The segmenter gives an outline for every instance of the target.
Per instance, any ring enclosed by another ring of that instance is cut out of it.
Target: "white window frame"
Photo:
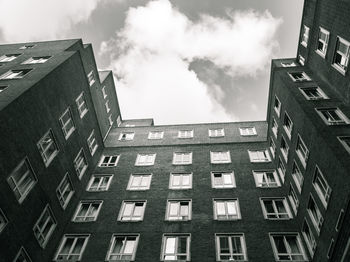
[[[162,239],[161,255],[160,260],[163,261],[190,261],[190,252],[191,234],[182,233],[178,234],[174,233],[164,233]],[[186,237],[186,253],[177,253],[178,247],[179,238],[181,238],[182,237]],[[175,238],[175,242],[174,251],[173,253],[166,253],[166,249],[167,241],[170,238]],[[170,259],[167,259],[166,256],[169,256]],[[183,259],[184,256],[186,256],[186,259]],[[181,257],[178,259],[179,255]]]
[[[236,183],[234,174],[233,170],[232,172],[212,171],[211,174],[211,178],[212,188],[219,189],[234,188],[236,187]],[[215,184],[215,175],[216,175],[219,174],[221,175],[220,184]],[[225,183],[224,175],[230,177],[231,181],[231,183]]]
[[[39,244],[42,248],[45,248],[49,240],[57,225],[57,222],[55,217],[49,205],[50,204],[47,204],[40,216],[36,222],[33,228],[33,232]],[[47,232],[45,232],[50,222],[52,223],[52,224]],[[45,218],[46,213],[49,216]]]
[[[106,90],[106,86],[103,86],[101,90],[102,91],[103,99],[107,98],[108,94],[107,96]]]
[[[8,88],[8,85],[0,85],[0,93],[4,91],[4,90]]]
[[[42,64],[48,61],[51,57],[52,56],[35,56],[37,57],[32,57],[23,62],[22,64]]]
[[[138,222],[143,221],[145,211],[147,202],[147,200],[123,200],[119,213],[118,217],[118,221],[123,222]],[[140,205],[138,204],[142,204],[142,208],[140,216],[136,216],[135,213],[136,206]],[[125,212],[126,205],[132,205],[132,207],[131,214],[124,214]]]
[[[275,158],[277,149],[276,145],[272,137],[270,137],[269,149],[270,149],[271,154],[272,158]]]
[[[291,139],[293,128],[293,123],[288,113],[285,110],[283,122],[283,127],[288,138]],[[288,127],[287,123],[289,120],[289,127]]]
[[[47,167],[48,167],[53,160],[55,158],[59,151],[59,148],[53,133],[51,129],[49,129],[39,140],[37,144],[37,147],[44,163],[46,168]],[[54,147],[55,150],[49,155],[47,155],[47,151],[52,147]],[[46,146],[44,142],[49,138],[51,139],[51,140]]]
[[[8,223],[8,220],[4,213],[2,209],[0,207],[0,233],[1,233]]]
[[[109,100],[108,99],[105,103],[106,114],[107,113],[109,113],[111,109],[109,104]]]
[[[316,192],[324,207],[327,208],[331,195],[332,191],[331,187],[329,185],[328,181],[326,180],[319,167],[316,165],[314,174],[312,182],[314,188]],[[318,174],[321,178],[322,179],[318,179],[319,183],[317,183],[315,182],[318,176]],[[322,191],[321,187],[322,185],[324,193]]]
[[[10,62],[14,60],[22,54],[5,54],[1,56],[0,57],[0,63],[5,63]]]
[[[305,64],[305,59],[302,55],[298,55],[298,60],[301,66],[304,66]]]
[[[307,211],[315,229],[318,234],[320,234],[320,231],[322,227],[324,219],[322,214],[312,194],[313,193],[310,193],[309,200],[307,206]],[[314,211],[314,213],[311,209],[310,206],[312,203],[313,201]]]
[[[286,163],[288,162],[289,149],[290,149],[288,144],[286,140],[283,135],[281,137],[280,150],[283,157]]]
[[[339,213],[335,227],[335,231],[338,232],[339,232],[340,228],[342,225],[344,219],[344,215],[345,213],[344,209],[341,209],[339,212]]]
[[[279,174],[282,181],[283,184],[285,180],[286,171],[286,168],[283,162],[280,157],[279,157],[277,169]]]
[[[167,203],[165,218],[166,221],[190,221],[192,218],[192,200],[190,199],[169,199],[168,198]],[[171,206],[173,205],[177,205],[177,214],[175,215],[171,215]],[[188,208],[188,214],[186,215],[182,214],[182,210],[181,207],[183,206],[187,206]]]
[[[68,173],[65,174],[65,175],[58,186],[56,190],[56,195],[61,206],[64,210],[66,208],[75,192],[73,185],[71,181]],[[67,190],[69,187],[70,186],[72,190],[70,190],[68,196],[65,198],[63,197],[67,191]],[[62,189],[61,190],[62,185],[66,182],[67,180],[67,182],[64,188]]]
[[[332,67],[334,68],[343,75],[345,75],[346,72],[348,67],[350,52],[350,42],[339,36],[337,36],[336,46],[335,49],[332,60]],[[340,60],[344,60],[344,66],[341,65],[335,62],[336,56],[337,54],[341,55],[342,59]],[[338,50],[340,43],[347,46],[347,48],[346,53],[343,53]]]
[[[281,103],[278,97],[276,96],[278,95],[275,95],[274,102],[273,107],[274,105],[274,110],[277,116],[280,117],[281,109]],[[277,100],[277,105],[276,103]]]
[[[256,128],[254,127],[240,127],[239,129],[241,137],[242,136],[256,136],[257,134]]]
[[[114,122],[112,118],[112,114],[108,116],[109,126],[112,126]]]
[[[296,72],[288,72],[288,74],[293,81],[294,82],[304,82],[311,81],[311,78],[303,71],[298,72],[300,71]],[[294,75],[296,74],[300,74],[303,76],[300,78],[296,78]]]
[[[92,222],[96,221],[102,206],[103,202],[102,200],[81,200],[78,205],[76,209],[72,218],[72,222],[79,223],[85,223]],[[78,218],[79,211],[82,209],[83,205],[88,205],[87,210],[82,216],[79,216],[82,219],[76,219]],[[98,206],[94,214],[92,216],[91,214],[91,210],[93,210],[92,206],[94,205],[98,205]]]
[[[249,158],[251,163],[256,163],[271,162],[271,158],[267,149],[263,149],[261,150],[248,150],[248,152]]]
[[[188,165],[192,164],[192,152],[174,152],[173,155],[173,159],[172,164],[175,165]]]
[[[256,186],[256,187],[265,188],[271,188],[280,187],[281,185],[276,171],[274,170],[261,170],[263,171],[257,170],[252,170],[253,174]],[[272,174],[274,178],[275,181],[271,182],[268,180],[267,173]],[[262,174],[262,178],[260,182],[259,179],[258,174]]]
[[[224,128],[212,128],[214,129],[209,129],[208,132],[209,137],[213,138],[214,137],[224,137],[225,135],[225,133]]]
[[[296,216],[298,211],[299,203],[299,199],[297,194],[292,185],[291,183],[290,185],[288,195],[289,200],[295,215]]]
[[[36,45],[34,44],[28,44],[21,46],[19,49],[23,50],[28,49],[34,48]]]
[[[94,71],[92,70],[88,73],[87,77],[89,84],[89,86],[91,86],[96,82],[95,77]]]
[[[338,136],[337,138],[339,141],[343,146],[348,153],[350,153],[350,136]],[[349,143],[346,142],[345,139],[349,140]]]
[[[231,163],[231,158],[230,151],[210,151],[210,160],[212,164],[220,164]],[[220,157],[217,157],[221,159],[213,159],[215,158],[215,154],[219,154]],[[227,155],[227,159],[223,159],[223,154],[225,154]]]
[[[293,163],[292,170],[291,174],[293,179],[295,183],[299,193],[301,193],[303,185],[304,179],[304,177],[300,170],[299,166],[295,160]]]
[[[318,100],[329,99],[328,97],[323,91],[320,87],[316,86],[308,86],[306,87],[299,87],[299,89],[304,96],[307,100]],[[315,89],[315,91],[320,95],[318,96],[308,96],[306,92],[304,91],[308,89]]]
[[[260,203],[261,205],[264,218],[268,220],[288,220],[293,218],[292,213],[289,207],[287,199],[284,197],[261,197],[260,199]],[[270,201],[272,202],[272,206],[274,210],[274,212],[272,213],[268,213],[268,212],[265,205],[265,201]],[[285,211],[285,213],[280,213],[276,204],[276,201],[281,201],[283,204]]]
[[[315,108],[316,111],[321,118],[325,123],[327,125],[346,125],[350,123],[350,121],[344,113],[338,108],[331,108],[325,107],[327,108]],[[322,112],[326,111],[324,112],[334,111],[340,120],[335,120],[332,116],[327,113],[331,119],[327,119]]]
[[[150,131],[148,134],[148,139],[153,140],[163,139],[164,133],[163,131]]]
[[[127,187],[127,190],[132,191],[142,191],[149,190],[150,188],[151,183],[152,179],[152,174],[139,174],[135,173],[130,175]],[[139,184],[140,185],[136,187],[133,183],[135,177],[141,177],[141,179]],[[147,184],[143,186],[142,183],[143,179],[146,178],[147,177],[146,183],[147,182],[148,182]]]
[[[318,39],[317,44],[316,50],[315,50],[317,54],[318,54],[323,58],[325,58],[327,51],[329,39],[330,32],[327,30],[321,27],[319,27]],[[320,51],[319,47],[319,43],[322,43],[323,47]],[[325,39],[321,39],[321,34],[323,34],[325,35]]]
[[[86,102],[84,92],[81,92],[79,96],[76,99],[77,108],[81,119],[82,118],[86,115],[87,111],[88,113],[88,108]]]
[[[13,261],[13,262],[17,262],[18,260],[19,259],[20,259],[20,256],[22,256],[22,258],[21,259],[24,258],[26,260],[23,262],[32,262],[32,261],[27,252],[24,248],[23,245],[19,250],[16,256]],[[20,261],[24,261],[22,260],[20,260]]]
[[[118,139],[120,141],[132,141],[134,139],[135,133],[136,132],[121,132]]]
[[[75,130],[75,124],[73,120],[73,117],[69,106],[64,112],[59,119],[59,120],[61,127],[63,133],[66,140],[68,139]],[[69,118],[65,123],[63,119],[68,113]],[[69,130],[67,130],[67,126],[69,127],[70,123],[71,125],[71,126]]]
[[[176,190],[192,189],[192,173],[172,173],[170,174],[169,183],[169,189]],[[185,175],[187,177],[188,175],[188,179],[189,183],[187,184],[183,184],[184,179]],[[179,177],[179,184],[177,185],[174,184],[174,181],[175,177]]]
[[[297,66],[295,62],[293,61],[284,61],[286,62],[281,62],[281,66],[284,67],[293,67]]]
[[[87,140],[87,144],[91,155],[92,156],[94,155],[98,147],[97,141],[95,135],[94,136],[94,131],[93,129],[89,136]]]
[[[73,162],[75,169],[77,175],[80,180],[86,171],[88,167],[88,163],[83,149],[82,147],[81,149],[75,158]],[[84,166],[81,168],[82,164]]]
[[[86,189],[86,191],[93,192],[109,191],[108,190],[109,188],[112,180],[113,178],[113,174],[93,174],[90,179]],[[92,185],[93,185],[95,179],[99,179],[99,180],[98,184],[96,188],[92,189]],[[106,184],[102,182],[105,180],[107,180]]]
[[[156,157],[156,153],[140,153],[142,154],[137,154],[137,156],[135,162],[135,166],[150,166],[154,165]],[[145,156],[147,157],[147,161],[140,162],[140,158],[142,157]],[[151,158],[149,162],[148,159],[148,158]]]
[[[248,261],[247,252],[245,238],[245,237],[243,233],[216,233],[215,236],[216,256],[216,261]],[[224,238],[222,237],[228,238],[228,243],[229,251],[230,252],[221,254],[220,243],[220,238]],[[238,253],[234,252],[236,248],[236,243],[232,243],[232,237],[239,237],[239,241],[241,246],[242,252],[243,253]],[[222,254],[226,258],[224,259],[220,259]],[[228,260],[226,259],[227,256],[231,256]]]
[[[303,28],[301,38],[301,45],[304,45],[302,46],[307,47],[309,38],[310,28],[308,26],[304,25],[303,24]]]
[[[228,199],[224,198],[214,198],[213,201],[213,216],[214,220],[222,221],[233,220],[239,220],[241,219],[241,215],[239,202],[238,198],[232,198]],[[219,203],[224,202],[225,214],[221,216],[226,216],[224,217],[218,217],[217,203],[221,202]],[[228,208],[228,203],[232,203],[233,202],[234,203],[236,215],[230,215],[229,212]]]
[[[313,258],[316,248],[317,247],[316,240],[312,232],[311,228],[308,223],[305,217],[304,219],[304,223],[303,221],[301,233],[302,234],[307,247],[311,258]],[[305,231],[305,227],[307,227],[309,232],[309,237]]]
[[[194,130],[193,129],[191,130],[179,130],[178,133],[178,138],[183,139],[193,138],[194,134]]]
[[[120,154],[116,154],[118,155],[102,155],[98,165],[100,167],[113,167],[117,166],[120,158]],[[113,160],[115,161],[112,161]]]
[[[276,233],[269,233],[269,236],[274,255],[276,261],[308,261],[300,236],[298,232],[280,232]],[[278,252],[274,238],[274,237],[278,237],[276,236],[282,236],[284,245],[287,251],[287,253],[278,253]],[[298,249],[299,249],[300,253],[292,253],[290,245],[286,238],[288,236],[295,236]],[[291,256],[295,256],[298,255],[303,256],[302,260],[298,259],[294,260]],[[280,256],[284,257],[288,256],[289,258],[288,260],[282,259],[280,259]]]
[[[299,133],[298,136],[296,147],[296,153],[298,156],[304,168],[306,167],[309,156],[309,151]]]
[[[81,259],[87,244],[90,237],[90,234],[65,234],[62,238],[62,239],[56,252],[53,260],[56,261],[81,261]],[[73,238],[74,239],[72,245],[69,249],[68,253],[62,254],[60,254],[65,244],[69,238]],[[78,239],[84,239],[84,242],[81,249],[79,253],[72,253],[74,250],[77,243]],[[63,259],[59,256],[64,256]],[[78,256],[75,260],[74,256],[75,257]]]
[[[332,238],[329,245],[327,252],[327,258],[330,259],[334,251],[334,244],[335,242],[333,238]]]
[[[113,234],[110,243],[106,257],[105,261],[134,261],[135,259],[136,254],[140,235],[138,234],[132,234],[126,233],[128,234]],[[113,253],[111,252],[115,249],[116,241],[117,237],[125,239],[122,241],[123,245],[121,248],[120,253]],[[133,245],[132,252],[133,253],[124,253],[126,248],[130,248],[129,244],[130,238],[135,238],[135,241]],[[128,240],[129,237],[129,242]]]
[[[0,78],[2,80],[20,79],[24,78],[27,74],[33,70],[34,69],[12,69],[14,70],[10,70],[1,75]]]

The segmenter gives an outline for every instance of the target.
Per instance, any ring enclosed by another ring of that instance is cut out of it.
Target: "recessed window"
[[[318,167],[316,165],[313,181],[313,185],[320,199],[324,206],[325,207],[327,207],[331,193],[332,190],[331,189],[327,181],[323,175]]]
[[[240,135],[243,136],[252,136],[257,135],[257,133],[255,127],[243,127],[238,129],[240,130]]]
[[[284,183],[286,171],[286,168],[284,164],[281,159],[282,158],[279,158],[278,163],[277,169],[281,178],[282,182],[283,183]]]
[[[304,142],[301,138],[299,134],[298,137],[296,148],[296,152],[300,160],[304,167],[306,167],[307,159],[308,161],[309,151]]]
[[[300,194],[302,189],[304,178],[297,163],[294,160],[292,170],[292,176],[295,183],[299,192]]]
[[[127,188],[127,190],[134,190],[136,191],[141,190],[148,190],[150,187],[152,176],[151,174],[131,174],[129,180]]]
[[[151,131],[150,133],[149,131],[148,138],[149,139],[162,139],[164,134],[164,132],[162,131]]]
[[[350,153],[350,136],[339,136],[337,137],[340,142],[349,153]]]
[[[119,213],[118,220],[119,221],[127,222],[131,222],[142,221],[144,216],[144,213],[146,205],[146,201],[123,201],[122,206]]]
[[[60,183],[57,189],[56,190],[56,194],[60,204],[64,210],[66,208],[75,191],[74,191],[72,183],[69,177],[68,173],[66,173],[66,174]]]
[[[224,129],[222,128],[218,128],[216,129],[209,129],[209,137],[223,137],[225,136]]]
[[[291,219],[292,215],[287,202],[286,198],[261,198],[260,200],[265,220],[266,219],[276,220],[287,219]]]
[[[231,163],[230,151],[222,151],[220,152],[210,152],[211,163],[213,164],[230,163]]]
[[[281,66],[284,67],[293,67],[297,66],[296,63],[292,61],[293,62],[287,61],[285,62],[281,62]]]
[[[305,58],[303,56],[299,55],[298,58],[299,64],[303,66],[304,66],[305,62]]]
[[[93,175],[92,175],[87,187],[87,191],[95,192],[100,191],[106,191],[108,190],[113,177],[113,175],[109,174],[95,174]]]
[[[4,214],[1,208],[0,209],[0,234],[2,231],[6,226],[8,222],[8,220]]]
[[[192,173],[171,173],[170,176],[169,189],[191,189],[192,187]]]
[[[22,203],[23,201],[32,189],[36,183],[37,179],[31,166],[27,157],[25,159],[21,161],[19,165],[12,171],[10,176],[7,179],[7,180],[12,191],[14,192],[15,196],[19,203]]]
[[[308,203],[307,210],[315,228],[319,234],[323,223],[323,217],[321,212],[314,199],[310,193],[309,203],[308,201]]]
[[[156,156],[155,152],[150,154],[138,154],[136,160],[135,165],[138,166],[147,166],[154,165],[155,160]]]
[[[273,133],[275,137],[276,138],[277,138],[278,132],[278,125],[275,119],[273,117],[273,119],[271,127]]]
[[[119,137],[119,141],[130,141],[134,139],[134,137],[135,133],[133,132],[123,132],[121,133],[120,133]]]
[[[121,155],[103,155],[101,158],[99,165],[101,167],[113,167],[117,166],[120,156]]]
[[[20,79],[22,78],[29,73],[32,69],[21,69],[17,70],[11,70],[7,72],[0,76],[0,80],[3,79]]]
[[[291,138],[291,136],[293,127],[293,123],[290,118],[288,114],[287,113],[286,111],[284,115],[283,126],[286,133],[289,138],[290,140]]]
[[[98,215],[102,205],[102,201],[100,200],[83,200],[85,201],[80,201],[73,217],[72,221],[77,222],[89,222],[96,221]]]
[[[191,200],[169,200],[167,201],[166,218],[164,219],[171,221],[184,221],[191,220],[191,213],[192,211]]]
[[[76,157],[73,162],[74,164],[75,169],[77,174],[79,178],[80,179],[81,179],[87,169],[88,165],[83,149],[81,149]]]
[[[87,244],[88,240],[90,236],[89,234],[78,234],[74,235],[70,234],[65,234],[62,239],[58,249],[55,255],[53,260],[56,261],[81,261],[82,256]]]
[[[350,53],[350,43],[344,39],[338,36],[337,38],[336,47],[333,59],[332,66],[345,76],[346,69],[347,70]]]
[[[27,60],[21,64],[41,64],[47,62],[50,57],[51,59],[51,56],[40,56],[36,57],[32,57]]]
[[[281,142],[280,149],[283,156],[286,162],[288,161],[289,147],[286,141],[282,135],[281,140]]]
[[[213,203],[214,205],[214,220],[236,220],[241,218],[239,206],[238,199],[214,199]]]
[[[98,147],[97,141],[95,137],[94,131],[93,129],[87,140],[87,144],[90,152],[91,154],[92,157],[96,151]]]
[[[139,234],[135,234],[119,235],[114,234],[110,242],[110,246],[106,257],[106,261],[134,261],[135,259],[137,247],[139,239]]]
[[[305,218],[303,223],[302,230],[302,234],[303,236],[309,251],[309,252],[312,258],[313,257],[316,247],[316,241],[314,236],[309,226],[309,225]]]
[[[173,155],[173,164],[176,165],[185,165],[192,164],[192,152],[175,152]]]
[[[110,108],[109,101],[108,99],[105,103],[105,108],[107,113],[109,113],[111,109]]]
[[[325,58],[327,50],[329,38],[329,31],[325,30],[324,28],[320,27],[319,30],[318,40],[316,52],[317,53],[322,57]]]
[[[30,49],[34,47],[36,45],[34,44],[27,44],[25,45],[20,47],[19,49],[23,50],[26,49]]]
[[[8,54],[0,56],[0,62],[8,62],[12,61],[18,57],[19,56],[21,55],[19,54]]]
[[[342,225],[344,218],[344,209],[341,209],[338,216],[337,222],[335,228],[335,229],[337,232],[341,229],[340,228]]]
[[[95,83],[95,75],[93,71],[90,71],[88,75],[87,76],[90,87],[91,86]]]
[[[305,25],[303,25],[301,40],[301,44],[305,47],[307,47],[308,43],[309,35],[310,28]]]
[[[88,109],[86,103],[85,97],[83,91],[78,97],[76,100],[76,102],[78,110],[80,117],[81,118],[85,117],[84,116],[88,111]]]
[[[293,210],[296,216],[298,210],[299,204],[299,200],[297,195],[292,185],[290,185],[289,190],[288,197],[292,206]]]
[[[275,158],[276,152],[276,146],[274,140],[273,141],[272,136],[270,139],[269,146],[272,157]]]
[[[107,96],[106,89],[106,88],[104,85],[101,90],[103,95],[104,100]]]
[[[247,259],[247,254],[246,245],[244,237],[244,234],[228,233],[230,234],[215,234],[216,252],[216,261],[246,261]]]
[[[311,78],[304,72],[292,72],[288,73],[290,77],[291,77],[294,82],[300,82],[311,81]]]
[[[299,87],[299,88],[301,92],[305,97],[308,100],[317,100],[328,99],[328,97],[320,88],[316,86],[311,86],[313,87]]]
[[[342,113],[340,109],[336,108],[316,108],[317,113],[318,113],[324,122],[328,125],[342,125],[349,124],[350,122],[350,120]]]
[[[55,219],[51,209],[48,204],[44,210],[35,224],[33,228],[34,234],[41,247],[44,248],[48,242],[53,232],[57,225],[56,219]]]
[[[279,99],[278,100],[277,96],[275,96],[274,103],[274,109],[278,117],[280,116],[281,108],[281,103]]]
[[[112,115],[109,115],[108,118],[109,126],[112,126],[114,122],[112,118]]]
[[[268,152],[268,150],[248,150],[249,158],[250,158],[250,162],[256,163],[261,162],[270,162],[271,160],[270,156]]]
[[[178,133],[178,138],[193,138],[193,132],[194,134],[193,130],[179,130]]]
[[[0,85],[0,93],[6,89],[8,88],[7,84],[6,86],[4,85]]]
[[[58,147],[54,138],[54,136],[52,130],[50,129],[39,141],[37,144],[38,149],[41,155],[43,160],[46,167],[51,163],[54,158],[58,153]]]
[[[211,172],[212,189],[213,188],[221,189],[226,188],[232,188],[236,187],[235,179],[234,174],[233,172]]]
[[[330,259],[333,253],[334,249],[334,244],[335,242],[333,238],[332,238],[329,245],[327,253],[327,258]]]
[[[64,134],[66,140],[68,139],[70,135],[74,132],[75,128],[75,127],[70,109],[69,106],[64,113],[62,115],[59,120],[61,125],[62,130]]]
[[[272,247],[276,261],[307,261],[307,257],[304,250],[300,237],[298,233],[270,233],[270,239]]]
[[[164,234],[163,236],[161,254],[161,261],[190,261],[190,246],[191,238],[190,234]]]
[[[32,262],[32,261],[25,249],[22,247],[21,247],[14,260],[12,261],[15,262]]]
[[[254,179],[255,179],[256,187],[267,188],[279,187],[280,186],[280,182],[278,178],[277,174],[275,170],[271,170],[267,171],[253,171]]]

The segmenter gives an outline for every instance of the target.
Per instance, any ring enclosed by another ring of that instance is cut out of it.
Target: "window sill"
[[[346,70],[336,64],[332,63],[332,67],[334,68],[340,73],[344,76],[345,76],[346,72]]]
[[[324,53],[318,49],[316,49],[315,52],[324,59],[325,59],[326,53]]]

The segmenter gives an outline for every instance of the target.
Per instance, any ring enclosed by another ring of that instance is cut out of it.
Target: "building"
[[[297,58],[272,60],[267,121],[155,126],[152,119],[122,119],[111,71],[97,71],[91,46],[83,44],[81,40],[70,40],[4,45],[0,47],[0,261],[12,262],[23,261],[147,261],[350,261],[350,210],[349,206],[350,192],[350,122],[348,61],[350,54],[350,2],[346,0],[305,0]]]

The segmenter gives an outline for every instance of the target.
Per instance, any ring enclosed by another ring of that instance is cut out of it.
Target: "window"
[[[21,247],[14,260],[12,261],[15,262],[32,262],[32,261],[25,249],[22,247]]]
[[[65,234],[62,239],[54,258],[54,261],[80,261],[85,248],[86,248],[87,243],[90,236],[89,234],[81,234],[77,235]]]
[[[165,220],[174,221],[178,220],[179,221],[184,221],[191,220],[191,208],[192,210],[191,204],[191,200],[168,200],[167,203],[166,217]]]
[[[119,139],[121,141],[130,141],[134,139],[134,137],[135,133],[133,132],[122,132],[121,134],[120,132]]]
[[[221,152],[210,152],[211,163],[213,164],[230,163],[231,163],[230,151],[223,151]]]
[[[257,133],[255,127],[243,127],[238,129],[240,130],[240,135],[243,136],[252,136],[257,135]]]
[[[107,96],[106,89],[106,88],[104,85],[101,90],[103,95],[104,100]]]
[[[0,208],[0,233],[1,233],[3,229],[4,229],[8,222],[8,220],[5,216],[2,210]]]
[[[41,56],[39,57],[32,57],[27,60],[21,64],[41,64],[47,62],[48,60],[51,56]]]
[[[149,139],[162,139],[164,134],[164,132],[162,131],[151,131],[150,133],[149,131],[148,138]]]
[[[275,136],[275,138],[277,138],[278,132],[278,125],[275,119],[273,117],[272,128],[271,126],[272,130],[272,131]]]
[[[298,233],[270,233],[270,239],[272,247],[275,257],[276,261],[307,261],[307,257],[304,250],[300,237]]]
[[[81,179],[87,169],[88,165],[83,149],[81,149],[78,154],[74,160],[74,166],[77,174],[79,178],[80,179]]]
[[[280,175],[282,182],[284,183],[285,178],[286,170],[285,166],[282,161],[281,158],[279,158],[278,165],[277,169]]]
[[[216,129],[209,129],[209,137],[223,137],[225,136],[224,129],[222,128],[218,128]]]
[[[337,108],[316,108],[317,113],[318,113],[324,122],[328,125],[340,125],[349,124],[350,122],[348,118]]]
[[[285,112],[284,117],[283,126],[286,133],[290,140],[291,138],[292,131],[293,125],[293,123],[290,118],[288,114],[286,113],[288,112]]]
[[[290,62],[287,61],[285,62],[281,62],[281,66],[284,67],[293,67],[297,66],[296,63],[292,62],[288,61]]]
[[[90,87],[91,86],[95,83],[95,76],[93,71],[90,71],[88,75],[87,76]]]
[[[304,221],[302,228],[302,234],[305,240],[307,246],[309,250],[311,257],[313,257],[316,247],[316,241],[312,232],[310,229],[308,222],[307,222],[305,218]]]
[[[269,146],[271,154],[273,158],[275,158],[276,152],[276,146],[274,140],[272,138],[271,136],[270,141],[270,148]]]
[[[267,162],[271,161],[270,154],[269,156],[268,150],[248,150],[249,158],[250,158],[250,162]]]
[[[233,234],[229,233],[231,234],[215,234],[216,250],[216,260],[219,261],[246,261],[247,259],[247,253],[245,241],[244,236],[244,234]]]
[[[331,189],[328,183],[321,172],[319,168],[316,165],[313,181],[313,185],[320,199],[324,206],[325,207],[327,207],[331,193],[332,190]]]
[[[192,187],[192,173],[171,173],[170,176],[169,189],[191,189]]]
[[[122,206],[119,213],[118,220],[118,221],[129,222],[142,221],[144,216],[144,213],[146,205],[146,201],[123,201]]]
[[[91,155],[92,157],[96,151],[98,147],[97,141],[96,141],[94,133],[94,131],[93,129],[90,135],[87,140],[87,142]]]
[[[290,72],[292,73],[288,73],[290,77],[291,77],[294,82],[298,82],[311,81],[311,78],[304,72]]]
[[[319,30],[318,40],[316,52],[317,53],[322,57],[325,58],[327,50],[329,38],[329,31],[325,30],[324,28],[320,27]]]
[[[19,54],[8,54],[0,56],[0,62],[8,62],[12,61],[18,57],[19,56],[21,55]]]
[[[92,175],[87,187],[87,191],[95,192],[98,191],[106,191],[108,190],[113,177],[113,175],[103,174],[95,174],[93,175]]]
[[[179,130],[178,133],[178,138],[193,138],[193,132],[194,134],[193,130]]]
[[[20,79],[22,78],[29,73],[32,69],[21,69],[17,70],[11,70],[7,72],[0,76],[0,80],[3,79]]]
[[[154,153],[150,154],[138,154],[136,160],[135,165],[138,166],[147,166],[154,165],[155,160],[156,156],[156,154]]]
[[[8,88],[8,86],[2,85],[0,85],[0,93],[4,91],[4,90]]]
[[[303,27],[301,39],[301,44],[305,47],[307,47],[308,43],[309,35],[310,28],[305,25],[303,25]]]
[[[327,95],[318,87],[316,86],[312,86],[314,87],[299,87],[299,88],[301,92],[305,97],[308,100],[317,100],[328,99]]]
[[[319,208],[318,207],[311,194],[310,195],[309,201],[308,203],[307,210],[312,221],[317,232],[320,233],[321,228],[323,223],[323,217]]]
[[[339,136],[337,137],[340,142],[349,153],[350,153],[350,136]]]
[[[150,187],[152,176],[151,174],[131,174],[130,177],[127,188],[129,190],[136,190],[134,191],[141,190],[148,190]]]
[[[111,155],[109,156],[103,155],[101,158],[99,165],[101,167],[112,167],[117,166],[120,156],[121,155]]]
[[[301,193],[303,184],[304,178],[299,168],[299,167],[295,161],[293,163],[292,172],[292,176],[299,192],[300,193]]]
[[[285,198],[261,198],[260,201],[261,203],[264,216],[265,219],[278,219],[276,220],[285,219],[291,219],[292,217],[287,201]]]
[[[305,62],[305,58],[303,56],[299,55],[298,58],[298,62],[299,60],[300,65],[304,66]]]
[[[57,223],[52,212],[51,208],[47,205],[37,221],[33,228],[34,234],[41,247],[44,248],[49,240],[57,224]]]
[[[20,47],[19,49],[23,50],[26,49],[30,49],[34,47],[36,45],[34,44],[27,44],[25,45]]]
[[[12,171],[10,176],[7,179],[8,182],[11,189],[14,193],[19,203],[22,203],[23,201],[37,182],[37,179],[35,175],[28,159],[29,158],[25,158],[25,159],[21,161],[19,165]]]
[[[268,171],[253,171],[254,179],[255,179],[256,187],[268,188],[271,187],[279,187],[280,185],[280,183],[277,174],[275,170],[272,170]]]
[[[173,164],[176,165],[185,165],[192,164],[192,152],[186,153],[188,152],[182,152],[184,153],[179,152],[175,152],[173,155]]]
[[[241,218],[239,207],[238,199],[214,199],[214,220],[236,220]]]
[[[290,185],[288,196],[294,212],[296,216],[298,208],[299,204],[299,200],[297,195],[292,185]]]
[[[59,119],[60,124],[66,140],[68,139],[71,134],[72,134],[75,129],[75,127],[74,123],[72,119],[72,115],[69,106]]]
[[[80,201],[80,202],[77,208],[73,217],[72,221],[77,222],[89,222],[96,221],[98,215],[102,205],[102,201],[98,200],[83,200],[85,201]]]
[[[327,258],[330,259],[333,253],[334,249],[334,242],[335,242],[333,238],[332,238],[330,243],[329,246],[327,253]]]
[[[283,156],[286,162],[288,161],[289,147],[286,141],[282,135],[281,140],[281,142],[280,149]]]
[[[190,234],[164,234],[163,237],[162,244],[161,257],[161,261],[190,261]]]
[[[114,122],[112,118],[112,115],[109,115],[108,118],[109,125],[112,126]]]
[[[84,93],[82,92],[78,97],[76,100],[76,102],[78,110],[80,117],[81,118],[85,117],[84,116],[88,111],[88,109],[86,103]]]
[[[332,66],[336,69],[343,74],[345,74],[346,70],[347,70],[350,52],[350,43],[344,39],[338,36],[337,38],[336,47],[333,59]]]
[[[107,100],[105,104],[105,108],[107,113],[111,112],[110,111],[109,100]]]
[[[61,205],[63,209],[65,209],[69,202],[75,191],[74,191],[72,183],[69,177],[68,173],[66,173],[66,174],[60,183],[57,189],[56,190],[56,194],[60,204]]]
[[[301,138],[299,134],[298,137],[296,148],[296,152],[304,167],[305,167],[308,159],[309,151],[306,146],[304,142]]]
[[[339,231],[344,219],[344,209],[341,209],[338,216],[337,222],[335,228],[335,230],[338,232]]]
[[[138,234],[132,235],[133,234],[123,235],[118,235],[114,234],[111,240],[109,249],[106,257],[106,261],[134,261],[135,259],[136,252],[139,239],[139,235]]]
[[[55,141],[53,133],[51,129],[39,140],[39,141],[37,144],[38,149],[41,155],[45,165],[47,167],[58,153],[58,147]]]
[[[235,179],[234,174],[233,172],[211,172],[211,176],[212,188],[222,189],[223,188],[232,188],[236,187]]]
[[[274,109],[278,117],[280,116],[281,108],[281,103],[279,99],[278,100],[277,96],[275,96],[274,103]]]

